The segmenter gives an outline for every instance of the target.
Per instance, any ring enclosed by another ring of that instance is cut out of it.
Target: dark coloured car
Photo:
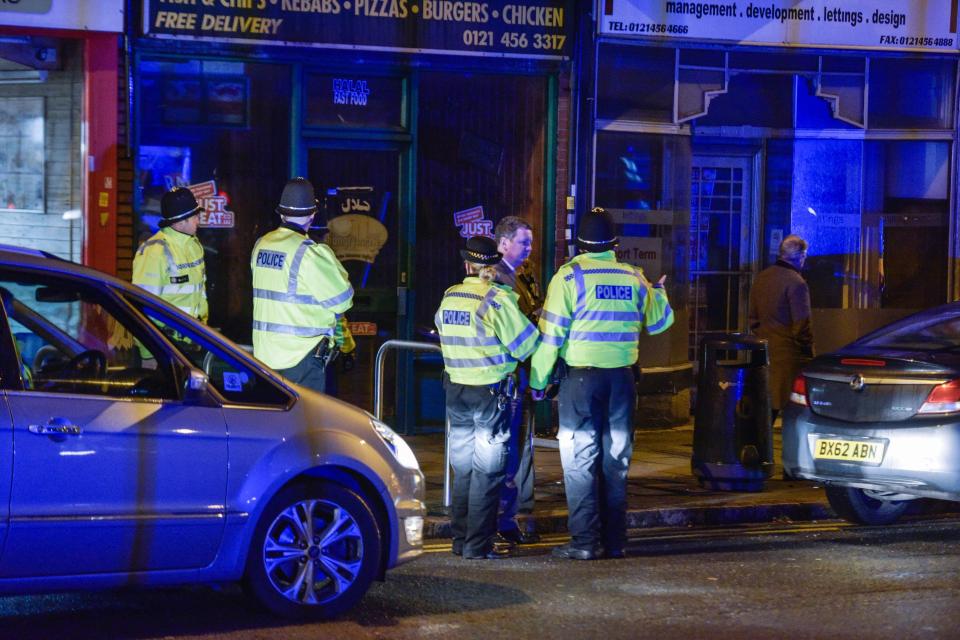
[[[952,303],[912,315],[876,331],[831,354],[817,357],[795,380],[790,404],[783,414],[783,466],[787,476],[824,482],[830,504],[842,518],[865,524],[890,524],[903,514],[911,499],[926,498],[960,501],[960,303]]]
[[[123,281],[38,252],[0,246],[0,594],[96,588],[243,581],[256,599],[277,614],[295,617],[330,617],[348,609],[389,569],[422,553],[424,480],[415,456],[400,436],[358,408],[289,383],[227,339],[154,296]]]

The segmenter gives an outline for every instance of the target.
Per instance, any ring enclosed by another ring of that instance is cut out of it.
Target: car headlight
[[[371,423],[374,429],[394,455],[399,463],[404,467],[413,470],[420,470],[419,464],[412,450],[402,437],[399,436],[392,428],[380,421],[372,418]]]

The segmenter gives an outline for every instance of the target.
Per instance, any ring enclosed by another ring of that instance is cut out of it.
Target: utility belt
[[[519,395],[519,384],[518,377],[516,372],[512,372],[503,379],[488,386],[490,393],[497,397],[497,404],[500,411],[504,410],[509,404],[518,399]]]
[[[621,369],[630,369],[636,378],[640,378],[641,369],[638,363],[631,365],[627,365],[619,367],[609,368],[590,366],[577,366],[567,365],[564,363],[565,367],[570,370],[585,371],[610,370]],[[562,360],[558,360],[558,366],[560,362],[564,362]],[[556,367],[554,371],[556,373]],[[569,374],[565,374],[564,377]]]
[[[336,360],[340,353],[340,348],[332,337],[324,336],[318,344],[314,352],[313,357],[319,360],[322,366],[326,368]]]

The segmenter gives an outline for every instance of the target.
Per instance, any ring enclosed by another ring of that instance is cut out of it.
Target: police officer
[[[308,228],[318,208],[312,184],[304,178],[294,178],[285,185],[277,211],[283,221],[279,227],[260,238],[254,247],[251,258],[253,282],[253,344],[256,357],[292,381],[320,392],[325,390],[325,366],[336,353],[344,334],[337,331],[338,318],[352,305],[353,293],[347,273],[328,246],[315,242],[308,237]]]
[[[552,555],[561,558],[587,560],[603,557],[623,557],[626,538],[626,483],[633,442],[633,412],[636,394],[633,366],[638,360],[638,335],[644,326],[651,335],[663,332],[673,324],[673,314],[661,281],[651,286],[640,269],[617,261],[614,250],[618,240],[610,215],[598,208],[583,216],[577,232],[577,245],[581,253],[560,268],[551,280],[540,322],[542,341],[532,361],[531,383],[534,399],[541,399],[559,355],[570,369],[559,390],[559,443],[569,515],[570,544],[554,548]]]
[[[534,529],[535,524],[532,518],[527,517],[522,529],[516,519],[517,513],[532,514],[534,505],[534,478],[532,414],[529,421],[524,414],[525,396],[529,379],[529,367],[522,366],[517,369],[519,386],[517,399],[512,402],[510,437],[506,467],[506,475],[500,499],[500,514],[498,520],[498,529],[501,537],[517,544],[533,544],[540,540]],[[528,259],[532,250],[533,236],[531,225],[518,216],[506,216],[498,222],[494,231],[494,239],[503,258],[496,266],[498,283],[510,287],[517,296],[519,309],[535,324],[543,304],[540,288]]]
[[[462,254],[468,275],[463,282],[447,290],[435,317],[445,365],[446,407],[450,425],[448,446],[454,475],[451,527],[454,553],[469,559],[493,559],[510,555],[511,546],[495,544],[498,500],[503,480],[509,435],[510,404],[516,393],[515,370],[518,362],[527,359],[535,351],[539,338],[537,330],[519,310],[515,294],[493,284],[501,256],[493,239],[478,236],[469,239]]]
[[[205,288],[206,278],[203,248],[196,236],[201,208],[190,190],[182,187],[176,187],[164,194],[161,200],[161,218],[158,232],[140,245],[134,257],[132,283],[160,297],[190,315],[206,323],[208,318],[208,305]]]

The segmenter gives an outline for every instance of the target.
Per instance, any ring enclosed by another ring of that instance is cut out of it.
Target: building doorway
[[[407,224],[407,211],[401,196],[401,168],[407,154],[405,146],[392,143],[335,141],[328,143],[311,143],[306,149],[306,169],[308,178],[315,186],[319,198],[325,193],[325,215],[328,232],[321,237],[334,251],[348,273],[354,292],[354,303],[346,316],[357,344],[354,369],[346,371],[335,363],[333,375],[336,396],[370,411],[373,406],[374,362],[377,351],[385,340],[406,337],[406,289],[400,285],[404,277],[402,240]],[[395,415],[394,392],[384,393],[390,404],[384,408],[384,415]],[[387,389],[393,389],[394,379],[387,379]]]
[[[697,359],[697,347],[702,339],[712,334],[742,331],[746,329],[748,297],[755,263],[754,237],[755,221],[753,194],[753,162],[750,156],[694,154],[691,168],[690,275],[689,354],[691,362]]]

